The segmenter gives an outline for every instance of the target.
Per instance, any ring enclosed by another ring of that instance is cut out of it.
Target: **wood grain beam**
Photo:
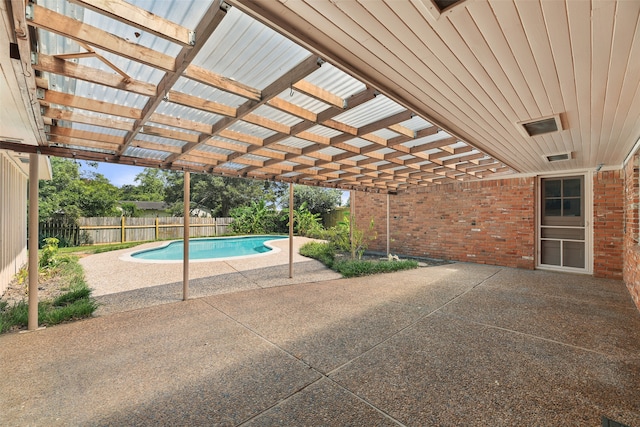
[[[133,5],[122,0],[69,0],[72,2],[103,15],[123,23],[137,28],[177,44],[187,47],[191,46],[194,39],[189,29]]]

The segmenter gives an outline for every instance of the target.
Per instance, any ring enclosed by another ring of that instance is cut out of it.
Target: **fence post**
[[[123,215],[121,218],[121,243],[124,243],[125,241],[125,218]]]
[[[155,240],[159,240],[159,219],[157,216],[155,219]]]

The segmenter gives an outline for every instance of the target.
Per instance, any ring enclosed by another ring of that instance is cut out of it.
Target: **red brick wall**
[[[625,207],[624,264],[624,269],[623,278],[636,305],[640,310],[640,247],[639,243],[640,223],[639,215],[640,203],[640,179],[639,174],[640,158],[640,154],[636,154],[625,169],[625,187],[624,191]]]
[[[519,178],[450,184],[414,189],[390,196],[390,253],[400,254],[530,269],[534,269],[535,233],[535,178]],[[372,217],[379,237],[369,245],[369,249],[384,252],[386,248],[386,195],[357,192],[355,198],[356,221],[359,228],[365,229]]]
[[[624,199],[625,181],[624,170],[599,172],[594,175],[593,184],[593,212],[594,260],[594,276],[622,279],[624,244]]]

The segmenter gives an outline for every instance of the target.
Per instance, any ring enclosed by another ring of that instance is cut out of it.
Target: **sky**
[[[142,172],[144,168],[142,167],[123,165],[108,163],[98,162],[98,169],[88,166],[86,162],[82,161],[80,163],[82,173],[83,172],[96,172],[103,175],[114,185],[118,187],[129,184],[133,185],[135,184],[134,180],[137,175]]]
[[[80,160],[81,171],[92,172],[96,172],[104,175],[114,186],[121,187],[124,185],[136,185],[134,181],[136,176],[143,171],[143,167],[124,165],[109,163],[97,162],[98,166],[97,171],[95,168],[88,166],[86,162]],[[347,202],[349,198],[349,191],[343,191],[342,200],[343,207]]]

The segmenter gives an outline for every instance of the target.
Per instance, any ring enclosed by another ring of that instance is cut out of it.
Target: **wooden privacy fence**
[[[64,237],[70,245],[117,243],[122,242],[145,241],[183,238],[183,230],[184,218],[178,217],[144,218],[120,217],[92,217],[90,218],[79,218],[77,222],[52,222],[41,223],[41,231],[42,235],[57,237]],[[205,237],[229,234],[232,218],[210,218],[190,217],[190,237]]]

